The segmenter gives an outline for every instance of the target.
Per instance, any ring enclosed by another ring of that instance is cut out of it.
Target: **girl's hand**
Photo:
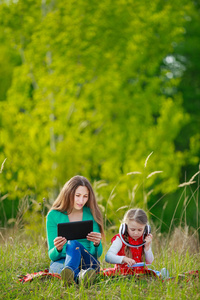
[[[153,234],[149,234],[145,239],[146,242],[144,246],[144,247],[147,252],[150,248],[153,236],[151,235]]]
[[[87,240],[90,241],[92,241],[94,244],[94,246],[98,246],[100,244],[101,238],[102,238],[101,233],[95,232],[90,232],[87,236]]]
[[[54,245],[57,249],[60,253],[61,252],[65,243],[67,242],[66,238],[59,236],[60,237],[56,237],[54,240]]]
[[[130,258],[125,256],[122,261],[122,263],[127,263],[127,265],[131,266],[135,264],[136,263],[134,259]]]

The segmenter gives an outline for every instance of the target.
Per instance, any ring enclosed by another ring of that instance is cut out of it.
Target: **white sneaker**
[[[79,275],[79,284],[82,284],[87,287],[92,285],[96,277],[96,270],[92,269],[93,268],[89,268],[85,270],[80,269],[82,270],[80,271],[78,277]]]
[[[63,281],[65,283],[69,285],[73,283],[74,281],[74,274],[73,270],[69,267],[65,267],[61,272],[61,278]]]

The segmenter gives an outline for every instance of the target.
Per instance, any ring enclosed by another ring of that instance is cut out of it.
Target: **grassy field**
[[[163,282],[154,278],[139,280],[133,277],[129,278],[103,278],[103,276],[98,276],[94,285],[89,288],[84,288],[83,286],[73,285],[69,287],[63,286],[60,279],[43,277],[43,279],[36,278],[31,282],[23,283],[19,282],[17,275],[35,272],[48,268],[49,262],[45,238],[39,235],[35,238],[28,236],[22,231],[15,232],[11,231],[1,230],[0,243],[0,299],[97,299],[200,299],[199,282],[199,278],[189,280],[185,279],[179,280],[177,275],[190,270],[200,270],[200,264],[199,245],[198,238],[188,232],[187,226],[185,229],[176,228],[173,234],[169,237],[154,233],[153,251],[155,258],[153,264],[154,269],[160,270],[165,266],[169,271],[171,276],[176,278],[172,281]],[[104,257],[109,245],[110,236],[108,232],[104,247],[104,252],[101,261],[103,269],[109,265],[105,263]]]

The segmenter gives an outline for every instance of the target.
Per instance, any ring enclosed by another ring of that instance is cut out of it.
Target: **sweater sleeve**
[[[96,248],[92,242],[91,241],[90,248],[90,253],[97,259],[102,255],[103,249],[101,241],[100,242],[100,243]],[[100,229],[99,226],[95,220],[93,218],[93,231],[96,232],[100,233]]]
[[[153,262],[154,258],[151,248],[147,251],[146,252],[144,248],[145,258],[145,260],[147,264],[151,264]]]
[[[54,245],[54,240],[57,236],[57,224],[55,218],[56,215],[55,215],[53,211],[51,211],[47,216],[46,224],[47,234],[48,252],[49,258],[53,261],[55,261],[61,258],[66,256],[66,246],[65,244],[61,252],[58,252],[57,248]]]
[[[122,242],[120,238],[118,237],[116,237],[116,238],[113,242],[108,251],[105,257],[106,262],[114,264],[122,264],[122,259],[123,261],[124,256],[120,256],[116,254],[120,251],[120,250],[122,246]]]

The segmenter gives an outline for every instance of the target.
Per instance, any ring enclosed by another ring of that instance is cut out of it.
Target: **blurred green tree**
[[[116,208],[129,204],[147,206],[146,197],[149,190],[155,186],[154,194],[176,191],[179,181],[180,173],[188,155],[193,155],[193,163],[197,162],[196,153],[189,149],[176,148],[175,142],[182,129],[189,121],[189,113],[183,109],[183,98],[178,89],[181,78],[172,76],[166,63],[174,53],[176,46],[184,42],[187,18],[193,10],[193,1],[179,0],[131,1],[82,1],[56,1],[21,0],[0,5],[1,26],[20,55],[22,64],[14,68],[11,84],[5,100],[1,102],[2,135],[1,144],[2,152],[0,158],[8,157],[1,183],[1,192],[9,192],[9,199],[21,198],[25,195],[32,195],[40,201],[44,196],[52,201],[65,181],[75,174],[81,174],[92,180],[105,180],[109,185],[104,188],[101,206],[109,208],[107,217],[114,221]],[[132,199],[128,193],[139,182],[137,198]],[[107,200],[112,189],[117,184],[117,197]],[[149,164],[144,168],[145,158],[154,150]],[[147,175],[160,170],[164,171],[146,180]],[[143,173],[129,176],[125,174],[135,171]]]

